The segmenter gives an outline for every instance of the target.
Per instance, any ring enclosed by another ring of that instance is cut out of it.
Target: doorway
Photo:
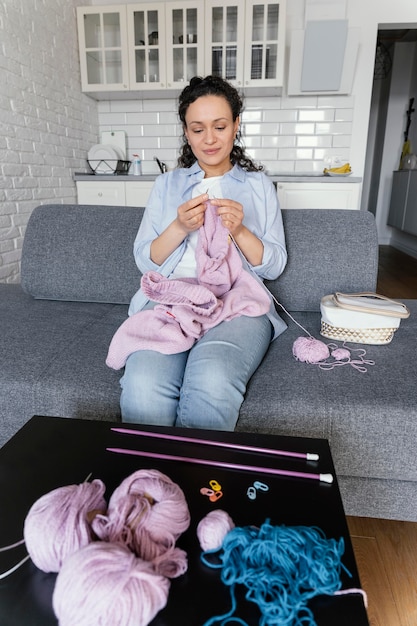
[[[361,209],[370,211],[375,215],[378,231],[379,243],[383,245],[393,245],[407,253],[417,257],[417,239],[390,228],[387,224],[393,174],[399,167],[407,120],[407,113],[410,97],[414,97],[417,105],[417,24],[411,24],[409,29],[402,26],[387,28],[380,24],[378,32],[370,115]],[[409,130],[409,136],[414,152],[417,152],[417,116],[414,112]]]

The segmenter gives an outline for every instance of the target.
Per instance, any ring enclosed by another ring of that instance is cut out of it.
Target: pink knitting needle
[[[112,427],[111,430],[119,433],[126,434],[140,435],[150,437],[177,441],[201,444],[247,451],[264,453],[273,455],[300,458],[310,461],[319,461],[319,455],[315,453],[303,453],[265,448],[239,444],[233,444],[225,442],[216,441],[161,433],[146,431],[129,429],[116,427]]]
[[[332,474],[323,474],[300,472],[253,466],[220,461],[206,460],[189,457],[185,457],[167,454],[149,452],[119,448],[106,448],[106,450],[112,452],[120,454],[133,455],[172,461],[181,461],[195,464],[206,465],[238,470],[250,471],[254,471],[262,473],[278,475],[290,477],[311,479],[329,483],[333,483],[333,478]]]

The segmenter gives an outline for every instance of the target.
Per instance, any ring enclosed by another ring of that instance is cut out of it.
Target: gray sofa
[[[140,208],[72,205],[43,205],[34,210],[28,223],[23,247],[21,284],[0,284],[0,322],[2,331],[0,353],[0,444],[4,444],[33,414],[119,421],[119,372],[106,368],[105,360],[109,343],[116,329],[126,317],[128,301],[139,285],[140,275],[133,260],[132,247],[142,214]],[[296,361],[292,355],[292,343],[303,333],[284,313],[289,329],[273,343],[264,361],[250,382],[237,427],[241,431],[328,438],[330,444],[347,514],[417,521],[417,301],[405,301],[411,310],[410,318],[402,321],[391,344],[384,346],[366,346],[367,357],[376,362],[365,374],[347,366],[324,372],[319,367]],[[318,338],[320,325],[319,303],[322,296],[337,290],[347,292],[376,289],[378,245],[373,215],[367,212],[335,210],[283,210],[289,256],[289,261],[283,276],[267,285],[297,321]]]

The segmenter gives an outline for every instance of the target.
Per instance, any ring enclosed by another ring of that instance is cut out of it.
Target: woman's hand
[[[228,229],[238,247],[249,263],[254,266],[260,265],[262,262],[264,249],[262,241],[243,224],[244,215],[243,206],[238,202],[228,199],[214,199],[210,201],[217,208],[217,212],[221,219],[224,227]]]
[[[208,194],[203,194],[184,203],[178,207],[176,219],[156,238],[152,242],[150,248],[150,258],[156,265],[161,265],[184,240],[188,234],[199,229],[204,224],[204,217],[207,206]]]
[[[242,205],[235,201],[228,199],[213,199],[209,201],[217,208],[217,212],[225,228],[227,228],[233,237],[237,237],[244,227],[243,226],[244,213]]]
[[[194,198],[184,203],[178,207],[177,216],[177,220],[178,225],[186,235],[199,229],[204,223],[204,217],[207,206],[208,195],[205,193]]]

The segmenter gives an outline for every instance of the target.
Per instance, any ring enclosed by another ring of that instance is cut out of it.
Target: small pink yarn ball
[[[151,469],[144,469],[135,472],[124,480],[113,493],[110,499],[106,515],[97,515],[92,524],[94,532],[102,540],[112,542],[121,542],[131,549],[137,556],[150,561],[163,554],[174,547],[177,540],[182,533],[189,528],[190,520],[190,512],[182,489],[167,476],[159,471]]]
[[[350,352],[348,349],[344,348],[338,348],[334,350],[333,350],[331,354],[336,360],[341,361],[339,360],[349,359],[350,357]]]
[[[167,602],[171,581],[155,572],[151,564],[136,557],[129,549],[122,545],[104,542],[94,542],[74,553],[66,559],[57,578],[52,600],[54,611],[60,626],[147,626]]]
[[[314,364],[326,359],[330,356],[329,347],[321,341],[311,337],[300,337],[293,343],[293,356],[299,361]]]
[[[224,539],[228,532],[236,526],[228,513],[223,510],[217,509],[216,510],[210,511],[199,523],[197,527],[197,536],[199,540],[200,546],[203,551],[210,550],[217,550],[222,546]]]
[[[91,482],[85,482],[78,485],[71,485],[58,488],[40,497],[31,507],[26,517],[24,525],[24,538],[27,550],[34,564],[44,572],[59,572],[63,562],[69,555],[90,543],[94,537],[91,527],[91,517],[95,515],[97,511],[105,512],[107,507],[104,497],[105,485],[101,480],[96,479]]]

